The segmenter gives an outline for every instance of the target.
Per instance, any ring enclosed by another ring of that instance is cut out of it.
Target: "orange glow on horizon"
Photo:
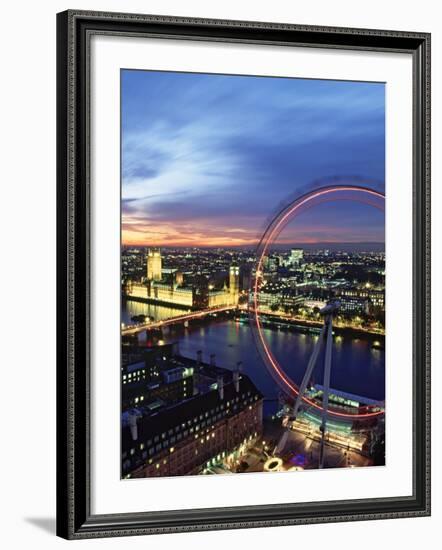
[[[124,246],[186,247],[190,248],[231,247],[257,247],[262,237],[261,219],[245,212],[233,217],[225,218],[224,216],[200,217],[174,220],[140,215],[136,213],[123,213],[121,229],[122,242]],[[348,243],[375,242],[379,241],[379,235],[370,235],[356,227],[349,233],[346,227],[341,227],[327,223],[315,223],[304,220],[286,228],[284,235],[279,235],[274,244],[288,246],[298,244],[314,245],[320,243],[338,244],[343,242]]]
[[[245,238],[235,237],[230,237],[223,234],[214,235],[209,237],[196,233],[193,237],[173,235],[160,237],[156,233],[151,236],[148,231],[146,235],[140,232],[132,232],[124,230],[121,233],[121,238],[122,246],[127,247],[170,247],[205,248],[218,247],[222,248],[231,247],[254,247],[258,246],[260,239],[256,237]],[[315,238],[300,234],[296,240],[292,237],[279,238],[275,244],[278,246],[304,245],[327,244],[353,243],[368,242],[360,238],[353,239],[333,238],[328,237],[323,239]]]

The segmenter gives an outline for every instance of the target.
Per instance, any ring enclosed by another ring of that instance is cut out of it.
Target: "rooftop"
[[[133,409],[131,413],[141,415],[137,423],[138,427],[138,441],[143,441],[161,434],[183,423],[214,410],[219,407],[231,416],[237,412],[233,407],[228,407],[227,403],[234,405],[234,400],[239,399],[235,405],[239,405],[239,410],[243,409],[252,401],[264,398],[248,376],[241,373],[239,383],[239,389],[237,393],[233,380],[224,384],[224,395],[222,400],[218,389],[212,389],[204,393],[199,394],[179,403],[165,407],[158,407],[152,412],[147,406]],[[127,449],[134,445],[128,423],[130,411],[122,416],[122,449]],[[226,369],[219,369],[225,373]]]

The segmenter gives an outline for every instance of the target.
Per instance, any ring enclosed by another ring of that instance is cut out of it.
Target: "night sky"
[[[280,208],[298,195],[329,182],[323,178],[345,176],[347,182],[360,183],[359,177],[378,190],[384,191],[385,151],[385,84],[354,82],[124,70],[122,74],[122,221],[123,244],[170,246],[255,246],[270,219]],[[302,214],[285,229],[280,238],[283,243],[350,242],[384,242],[384,215],[371,206],[345,201],[337,201],[316,207]]]

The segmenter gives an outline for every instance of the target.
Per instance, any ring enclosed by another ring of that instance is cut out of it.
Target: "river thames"
[[[267,369],[255,345],[252,331],[249,325],[231,319],[206,322],[186,328],[177,326],[164,336],[165,342],[178,342],[180,355],[196,358],[197,351],[201,350],[203,354],[203,361],[208,362],[211,354],[215,354],[217,366],[233,369],[238,361],[243,362],[243,372],[250,377],[267,400],[277,399],[279,390]],[[348,336],[334,336],[331,387],[335,389],[378,400],[385,399],[385,353],[383,349],[373,348],[371,339]],[[285,371],[299,385],[318,335],[314,334],[265,328],[264,333],[271,350]],[[173,308],[128,301],[122,304],[122,323],[131,324],[131,316],[143,314],[158,320],[180,315],[184,312]],[[323,384],[322,361],[318,361],[313,377],[313,382]]]

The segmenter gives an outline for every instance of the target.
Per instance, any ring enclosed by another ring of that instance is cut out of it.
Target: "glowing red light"
[[[361,201],[383,210],[385,198],[384,194],[371,188],[353,185],[337,185],[318,189],[300,197],[289,205],[274,219],[265,233],[261,243],[261,250],[257,264],[256,273],[253,289],[253,309],[251,313],[256,329],[257,340],[264,354],[265,362],[272,370],[283,389],[287,390],[293,395],[297,396],[299,392],[297,386],[283,370],[267,345],[265,341],[259,316],[258,296],[261,284],[264,258],[268,250],[285,225],[292,220],[302,207],[307,206],[314,200],[322,197],[326,201],[333,200],[333,193],[342,192],[361,193]],[[382,415],[384,411],[380,411],[352,414],[329,409],[329,413],[335,416],[347,418],[364,418]],[[302,400],[317,409],[322,410],[320,405],[304,396]],[[382,200],[382,206],[370,200],[374,197]]]

